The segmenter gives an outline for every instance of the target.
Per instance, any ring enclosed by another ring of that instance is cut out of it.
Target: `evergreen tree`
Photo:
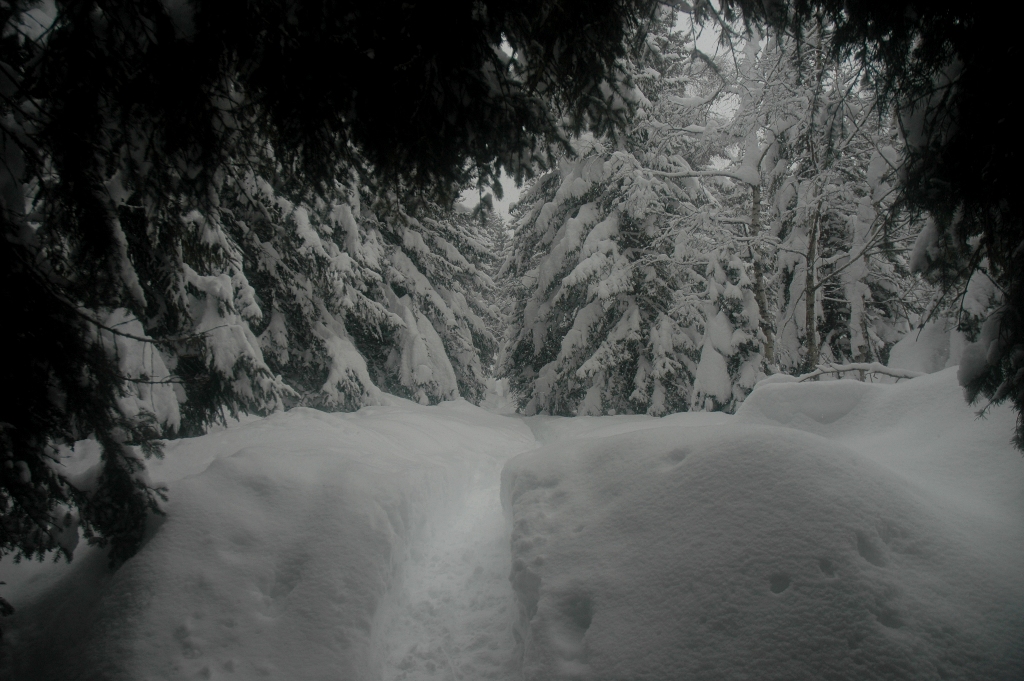
[[[354,172],[346,185],[337,184],[329,195],[319,196],[309,193],[304,201],[293,202],[280,194],[266,180],[249,173],[234,183],[230,205],[237,220],[237,233],[258,299],[267,312],[255,327],[267,362],[297,392],[293,399],[302,404],[331,409],[352,409],[379,402],[379,389],[370,376],[365,357],[358,351],[357,342],[370,338],[383,346],[404,324],[387,309],[378,290],[384,247],[378,234],[361,226],[360,178]]]
[[[778,337],[773,358],[781,369],[792,372],[811,371],[820,363],[885,361],[890,348],[907,329],[909,320],[921,312],[921,284],[911,276],[903,253],[912,241],[913,216],[906,213],[885,178],[893,179],[902,161],[892,121],[877,109],[875,94],[861,86],[863,72],[852,63],[832,59],[828,43],[835,38],[831,27],[821,26],[801,45],[786,37],[770,42],[765,51],[775,48],[779,54],[767,57],[770,64],[793,63],[798,48],[814,67],[803,74],[791,67],[788,72],[799,78],[773,94],[792,103],[783,112],[788,126],[766,156],[772,163],[768,175],[771,230],[781,241],[778,251],[776,283]]]
[[[651,215],[659,208],[651,202],[672,198],[678,193],[670,183],[660,183],[672,194],[660,197],[632,156],[613,152],[605,162],[606,148],[595,142],[594,153],[573,162],[563,161],[561,171],[537,181],[546,191],[521,220],[513,258],[521,258],[507,273],[518,278],[525,294],[514,312],[511,342],[504,369],[526,412],[574,415],[578,413],[662,413],[684,409],[688,380],[678,375],[694,363],[684,353],[693,343],[670,315],[677,283],[676,269],[655,242],[663,235]]]
[[[485,270],[491,258],[483,226],[469,215],[428,202],[422,205],[417,217],[411,216],[393,195],[379,200],[378,226],[387,245],[387,265],[384,272],[384,293],[391,311],[405,320],[401,338],[377,372],[382,375],[390,371],[398,380],[381,379],[391,392],[431,404],[460,395],[475,403],[481,399],[485,390],[486,369],[492,362],[498,345],[492,331],[494,314],[486,299],[493,289],[493,282]]]
[[[693,388],[692,407],[696,410],[733,412],[763,375],[761,368],[764,336],[759,327],[760,313],[748,272],[748,267],[729,247],[714,252],[708,265],[707,280],[709,298],[705,315],[705,331]]]
[[[624,138],[599,140],[588,136],[578,139],[575,157],[562,160],[558,169],[539,179],[521,200],[512,257],[505,273],[518,288],[518,303],[512,315],[509,345],[502,368],[526,413],[576,414],[645,413],[659,415],[688,408],[697,350],[698,322],[677,311],[680,294],[694,285],[688,279],[689,270],[674,259],[676,222],[695,210],[693,202],[702,200],[696,181],[674,181],[671,174],[691,169],[681,153],[689,142],[674,131],[672,92],[682,90],[685,60],[680,53],[680,41],[667,30],[673,18],[670,14],[649,34],[642,61],[634,68],[640,88],[637,121]]]
[[[910,275],[902,252],[909,244],[910,215],[902,210],[885,178],[891,181],[900,162],[892,125],[877,109],[874,95],[859,83],[863,73],[851,62],[834,59],[828,45],[834,34],[831,26],[818,26],[804,33],[804,42],[770,34],[762,47],[756,29],[738,53],[734,68],[727,60],[714,71],[722,83],[718,90],[739,93],[735,114],[717,125],[713,136],[721,156],[729,162],[717,171],[723,176],[708,184],[721,206],[716,220],[744,228],[733,237],[753,266],[753,286],[762,316],[760,325],[766,340],[766,369],[799,372],[814,369],[819,361],[883,361],[888,350],[920,310],[919,287]]]
[[[430,403],[461,396],[478,402],[484,381],[483,367],[489,364],[496,344],[488,326],[490,311],[483,299],[494,284],[470,258],[483,265],[490,257],[479,226],[467,216],[408,194],[420,217],[412,217],[394,192],[375,190],[353,173],[347,186],[338,184],[330,195],[309,194],[306,201],[296,204],[280,196],[267,182],[249,177],[250,190],[236,197],[249,220],[243,235],[258,298],[274,310],[259,336],[269,362],[297,390],[300,403],[330,409],[353,409],[380,402],[380,390]]]

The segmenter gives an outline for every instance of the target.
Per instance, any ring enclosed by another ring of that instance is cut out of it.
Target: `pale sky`
[[[520,189],[516,187],[514,181],[502,172],[501,178],[501,182],[504,194],[504,198],[498,201],[495,197],[494,206],[495,210],[504,222],[509,222],[509,214],[508,210],[509,206],[517,200],[520,194]],[[464,191],[460,198],[463,204],[468,208],[473,209],[479,202],[479,196],[477,190],[475,188]]]

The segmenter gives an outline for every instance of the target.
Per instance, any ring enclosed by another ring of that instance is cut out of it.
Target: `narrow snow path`
[[[514,678],[512,621],[515,607],[508,577],[510,566],[509,528],[502,511],[499,492],[500,472],[500,468],[482,475],[467,497],[464,506],[448,525],[439,529],[425,549],[405,566],[399,582],[385,600],[377,621],[377,655],[382,667],[382,681],[421,680],[456,681],[480,679],[506,680]]]

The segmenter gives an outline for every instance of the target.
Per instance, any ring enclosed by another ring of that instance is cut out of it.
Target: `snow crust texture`
[[[502,497],[513,518],[511,577],[517,600],[519,653],[524,679],[1020,679],[1024,670],[1024,598],[1021,519],[1024,477],[1018,456],[1003,441],[1012,430],[1012,415],[1002,412],[979,424],[962,404],[952,370],[896,386],[840,381],[813,385],[785,383],[759,386],[727,426],[688,425],[683,414],[671,425],[598,438],[560,440],[512,459],[503,472]]]
[[[280,679],[350,681],[832,679],[1019,680],[1024,675],[1024,462],[1008,443],[1015,415],[1000,407],[980,422],[965,405],[952,368],[897,384],[767,381],[757,384],[735,415],[699,412],[666,416],[510,417],[490,413],[461,401],[429,407],[398,399],[348,415],[299,409],[168,444],[165,460],[149,464],[148,479],[169,489],[168,517],[153,524],[142,551],[112,572],[103,552],[80,544],[72,564],[0,562],[0,582],[18,613],[2,622],[0,680]],[[64,463],[75,480],[93,476],[98,449],[83,443]]]

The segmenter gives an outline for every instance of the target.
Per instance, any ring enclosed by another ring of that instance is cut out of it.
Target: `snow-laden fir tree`
[[[354,409],[381,401],[379,391],[356,344],[359,339],[372,339],[382,345],[403,325],[380,300],[379,288],[384,250],[379,235],[362,227],[358,174],[351,173],[347,186],[337,183],[326,197],[308,194],[305,201],[290,201],[261,177],[248,173],[231,187],[239,237],[254,286],[266,312],[258,327],[260,344],[269,365],[279,372],[294,390],[298,403],[330,409]]]
[[[434,202],[418,200],[416,215],[402,205],[394,194],[386,194],[377,199],[368,218],[374,220],[386,246],[386,263],[382,288],[390,310],[405,321],[398,340],[382,364],[375,369],[382,382],[393,394],[406,395],[423,403],[432,403],[461,396],[476,404],[485,392],[487,373],[498,346],[493,331],[494,313],[488,300],[495,285],[486,270],[491,265],[487,227],[462,210],[443,209]]]
[[[828,42],[833,34],[828,27],[811,27],[799,47],[792,38],[769,35],[762,43],[756,29],[738,52],[736,61],[722,61],[714,71],[721,84],[718,91],[738,96],[733,111],[703,133],[709,144],[717,144],[718,167],[699,174],[720,173],[705,184],[719,207],[715,218],[722,228],[736,227],[732,244],[752,266],[752,281],[761,313],[760,327],[765,335],[766,369],[800,373],[824,362],[881,361],[920,307],[920,297],[901,251],[906,249],[911,221],[896,209],[891,183],[899,162],[892,128],[878,111],[874,96],[861,85],[862,71],[830,57]],[[728,241],[728,229],[719,229],[719,241]],[[809,60],[798,62],[798,51]]]
[[[695,137],[694,161],[701,160],[703,166],[677,175],[692,182],[699,177],[704,200],[676,224],[677,249],[684,242],[697,271],[703,272],[703,286],[691,291],[688,299],[700,307],[699,365],[695,373],[691,409],[734,411],[765,372],[765,352],[771,353],[774,330],[767,316],[771,294],[771,272],[776,242],[773,234],[762,230],[762,165],[773,149],[777,126],[772,126],[775,103],[765,96],[765,82],[755,76],[760,37],[755,29],[736,59],[712,61],[704,56],[692,62],[687,96],[673,99],[681,107],[676,116],[700,114],[700,125],[689,125],[680,130]]]
[[[511,341],[503,368],[526,413],[580,414],[639,413],[661,414],[685,408],[693,362],[693,331],[684,330],[671,315],[675,291],[680,287],[678,269],[656,244],[665,236],[653,214],[661,201],[678,199],[679,191],[672,183],[652,181],[633,156],[620,151],[608,154],[599,142],[593,141],[592,152],[575,161],[562,161],[559,170],[541,178],[527,200],[535,203],[520,219],[513,258],[523,258],[506,272],[506,277],[516,277],[523,297],[513,314]]]
[[[707,294],[709,299],[706,304],[704,337],[701,343],[701,353],[693,387],[692,408],[696,410],[733,412],[763,375],[762,367],[764,334],[759,327],[760,312],[748,271],[750,266],[739,258],[729,247],[714,252],[707,266]]]
[[[574,157],[561,159],[557,169],[538,179],[519,201],[513,250],[503,275],[516,290],[518,302],[512,313],[509,340],[502,368],[526,413],[579,414],[648,413],[658,415],[687,409],[699,350],[700,320],[679,312],[679,295],[699,284],[675,255],[690,252],[676,247],[677,223],[697,212],[695,204],[705,200],[697,180],[672,176],[692,170],[684,155],[692,141],[677,131],[687,126],[671,93],[684,91],[686,58],[680,53],[681,41],[663,25],[649,34],[642,65],[633,69],[640,90],[629,94],[640,102],[637,121],[626,136],[616,139],[578,138]]]
[[[895,132],[887,118],[878,114],[876,97],[860,85],[864,74],[850,64],[828,60],[830,32],[827,27],[818,30],[802,49],[820,53],[811,72],[772,95],[790,102],[784,113],[788,125],[776,136],[767,177],[770,229],[780,240],[773,287],[777,303],[774,363],[785,372],[811,371],[820,363],[884,362],[892,345],[909,329],[908,321],[921,310],[921,285],[911,276],[905,256],[913,226],[912,218],[899,208],[892,185],[901,159]],[[788,38],[768,43],[790,62],[797,48]],[[788,95],[795,90],[803,94],[795,100]]]
[[[420,218],[411,216],[393,191],[374,189],[353,170],[346,184],[336,183],[329,194],[308,194],[296,203],[286,198],[265,181],[250,174],[238,183],[234,197],[241,239],[258,298],[270,309],[269,319],[259,325],[261,346],[269,364],[283,375],[296,392],[299,403],[322,408],[351,410],[381,401],[381,390],[429,403],[464,396],[476,402],[482,393],[485,365],[489,363],[495,344],[486,322],[489,313],[483,296],[493,287],[489,277],[467,257],[480,262],[488,257],[479,226],[466,216],[421,200],[417,204]]]
[[[485,247],[486,257],[474,264],[490,278],[492,285],[486,296],[487,305],[485,318],[488,322],[496,350],[487,369],[489,384],[493,385],[498,364],[501,360],[509,315],[514,305],[513,289],[504,281],[499,282],[511,261],[512,245],[512,231],[509,224],[493,209],[493,199],[470,210],[471,218],[481,224],[481,242]]]

